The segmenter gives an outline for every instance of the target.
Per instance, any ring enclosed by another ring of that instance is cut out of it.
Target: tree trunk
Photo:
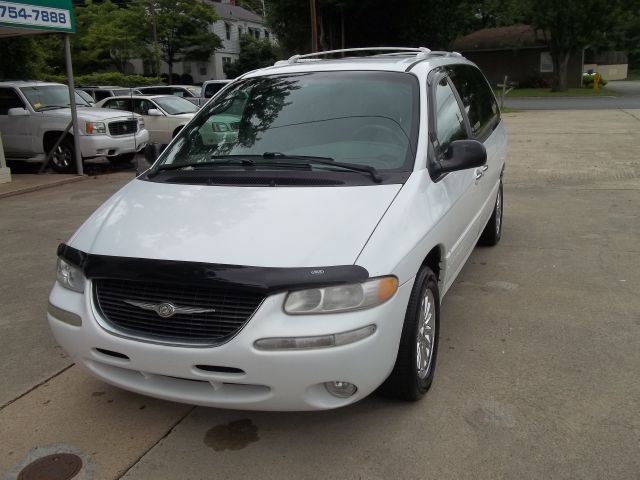
[[[173,64],[173,60],[172,59],[168,61],[167,60],[168,68],[168,84],[171,85],[172,85]]]
[[[567,91],[567,72],[570,56],[570,52],[566,51],[562,51],[551,51],[554,69],[554,82],[552,87],[552,91]]]

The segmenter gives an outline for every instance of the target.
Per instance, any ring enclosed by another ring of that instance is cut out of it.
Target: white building
[[[218,20],[211,25],[211,31],[221,39],[222,45],[210,58],[208,62],[196,61],[175,62],[173,69],[174,74],[190,74],[194,83],[199,84],[210,79],[226,79],[222,66],[238,59],[240,51],[240,37],[245,34],[253,35],[256,39],[268,39],[275,44],[276,40],[265,24],[263,17],[236,5],[234,0],[224,0],[220,1],[204,0],[215,9]],[[145,73],[142,60],[132,60],[134,73]],[[168,75],[168,65],[162,61],[160,72]]]

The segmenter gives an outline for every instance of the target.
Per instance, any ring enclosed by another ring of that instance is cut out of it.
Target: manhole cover
[[[59,453],[40,458],[32,462],[20,471],[17,480],[68,480],[73,478],[80,470],[82,466],[82,459],[76,455],[67,453]]]

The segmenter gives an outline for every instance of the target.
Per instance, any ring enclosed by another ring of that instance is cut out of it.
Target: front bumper
[[[386,379],[394,366],[407,305],[413,281],[401,285],[393,298],[381,306],[366,310],[346,313],[303,316],[288,316],[282,310],[285,293],[268,297],[241,331],[228,343],[215,347],[196,348],[164,345],[138,341],[108,333],[98,324],[89,293],[91,289],[88,284],[83,295],[65,289],[56,283],[50,295],[50,305],[79,315],[82,320],[82,326],[73,326],[47,314],[48,320],[57,341],[77,362],[103,381],[125,389],[163,399],[205,406],[237,409],[291,411],[331,409],[351,404],[369,395]],[[254,348],[254,342],[260,338],[324,335],[352,330],[374,324],[377,328],[374,334],[357,342],[342,346],[320,349],[273,351],[264,351]],[[327,392],[323,385],[327,381],[343,381],[355,384],[359,390],[349,398],[337,398]],[[231,368],[242,372],[212,372],[203,370],[196,365]],[[114,353],[128,358],[116,357]]]
[[[143,128],[134,135],[111,136],[109,135],[80,135],[80,147],[83,158],[91,158],[104,156],[109,157],[138,152],[142,151],[149,141],[149,134],[147,130]]]

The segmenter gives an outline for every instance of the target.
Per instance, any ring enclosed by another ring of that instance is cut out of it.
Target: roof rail
[[[353,48],[325,51],[301,55],[295,55],[286,60],[277,61],[273,66],[283,66],[297,63],[304,59],[311,59],[314,57],[319,57],[339,53],[362,52],[392,52],[385,55],[401,55],[411,53],[415,53],[417,59],[425,59],[431,52],[431,50],[425,47],[412,48],[406,47],[365,47],[363,48]]]

